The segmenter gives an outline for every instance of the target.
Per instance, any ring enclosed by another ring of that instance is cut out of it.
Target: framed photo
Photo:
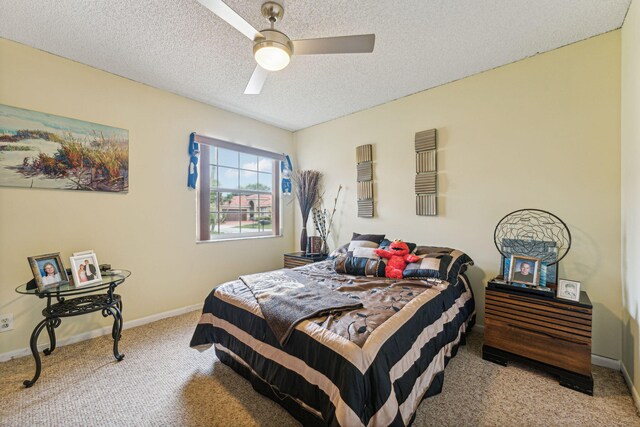
[[[102,277],[96,255],[96,254],[92,252],[90,253],[82,253],[79,255],[70,257],[71,269],[75,286],[79,287],[96,283],[102,281]]]
[[[523,284],[528,286],[537,287],[540,279],[540,273],[541,259],[537,258],[520,255],[512,255],[510,261],[510,266],[508,280],[509,282]]]
[[[313,255],[320,254],[321,250],[322,242],[321,238],[318,236],[310,236],[307,240],[307,254],[309,255]]]
[[[548,278],[549,282],[556,284],[558,279],[557,274],[557,262],[558,253],[557,242],[538,240],[527,240],[506,238],[502,240],[501,249],[501,253],[508,255],[502,258],[503,264],[509,261],[511,255],[525,254],[529,256],[540,258],[543,265],[547,264],[547,272],[544,284],[541,283],[541,286],[545,286]],[[503,276],[508,277],[508,270]]]
[[[557,297],[560,298],[573,301],[579,301],[580,297],[580,288],[581,284],[580,282],[562,279],[558,280],[557,293]]]
[[[82,255],[92,254],[95,252],[92,250],[85,250],[87,251],[75,252],[73,254],[74,257]]]
[[[549,272],[549,268],[543,260],[540,264],[540,268],[539,281],[538,283],[540,287],[547,287],[547,279]],[[511,262],[511,257],[505,258],[503,257],[502,263],[503,265],[503,277],[507,278],[509,277]]]
[[[53,253],[49,254],[27,257],[36,283],[39,290],[49,287],[67,283],[69,280],[59,253]]]

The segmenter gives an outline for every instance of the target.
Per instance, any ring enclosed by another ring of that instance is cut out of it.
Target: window
[[[263,236],[274,236],[280,234],[279,163],[282,155],[250,147],[196,135],[200,150],[198,189],[198,241],[204,241]]]

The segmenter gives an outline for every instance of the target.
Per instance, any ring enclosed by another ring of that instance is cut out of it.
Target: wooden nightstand
[[[582,291],[578,302],[529,294],[520,291],[500,288],[490,282],[486,290],[483,359],[504,365],[510,360],[524,362],[545,370],[559,377],[562,385],[593,396],[593,382],[591,366],[592,305],[586,293]]]
[[[308,264],[325,260],[328,257],[325,255],[312,255],[314,256],[307,255],[303,252],[296,252],[292,253],[288,253],[284,254],[284,268],[292,268],[302,266]]]

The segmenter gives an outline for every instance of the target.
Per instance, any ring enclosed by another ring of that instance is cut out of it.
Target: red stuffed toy
[[[395,240],[389,247],[390,250],[378,249],[374,250],[375,254],[383,258],[387,258],[389,260],[385,269],[385,276],[388,278],[399,279],[403,279],[403,271],[408,263],[416,262],[420,260],[420,257],[409,254],[409,249],[407,244],[399,240]]]

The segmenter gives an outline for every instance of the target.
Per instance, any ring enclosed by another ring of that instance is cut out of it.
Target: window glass
[[[255,171],[258,169],[258,160],[257,162],[258,157],[256,155],[252,155],[244,153],[240,153],[240,168]]]
[[[198,181],[199,216],[198,237],[199,241],[219,240],[259,236],[279,235],[278,215],[280,202],[278,188],[273,188],[273,179],[279,177],[279,163],[270,158],[252,154],[251,149],[243,146],[241,152],[206,144],[201,151],[203,158],[199,163],[199,168],[208,168],[209,179]]]
[[[215,188],[219,187],[219,182],[217,178],[217,168],[214,164],[209,167],[210,171],[210,186],[211,188]]]
[[[234,168],[222,167],[218,167],[218,175],[219,187],[227,189],[237,189],[239,185],[239,170]]]
[[[240,173],[240,188],[250,190],[261,190],[258,187],[258,172],[242,170]]]
[[[218,148],[216,147],[208,147],[209,151],[209,157],[210,155],[209,163],[212,165],[217,165],[218,163],[217,158],[218,160]]]
[[[211,212],[210,215],[210,232],[213,236],[214,235],[220,234],[219,225],[219,220],[220,220],[218,212]]]
[[[258,187],[257,190],[264,191],[271,191],[272,189],[272,174],[270,173],[259,173],[258,183]]]
[[[238,168],[238,159],[239,153],[237,152],[221,148],[218,148],[218,159],[217,164],[220,166],[226,166],[236,168]]]
[[[209,198],[210,204],[210,212],[218,212],[220,209],[219,202],[220,197],[220,193],[213,191],[215,192],[210,192]]]
[[[273,164],[274,161],[271,159],[263,157],[258,157],[258,170],[262,172],[272,172]]]

